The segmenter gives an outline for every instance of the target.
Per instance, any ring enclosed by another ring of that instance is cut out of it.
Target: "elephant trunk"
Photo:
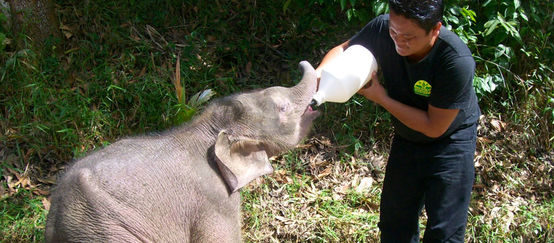
[[[312,98],[316,91],[317,85],[317,76],[315,71],[311,64],[306,61],[302,61],[299,65],[303,73],[303,76],[300,82],[296,86],[292,87],[292,91],[295,95],[292,97],[297,97],[301,103],[309,104]]]

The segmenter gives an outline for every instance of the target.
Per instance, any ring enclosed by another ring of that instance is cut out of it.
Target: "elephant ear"
[[[266,152],[263,145],[259,141],[248,139],[243,139],[231,143],[228,135],[225,131],[221,131],[218,136],[215,146],[215,152],[217,164],[219,168],[223,178],[227,184],[231,192],[235,192],[256,178],[273,172],[273,168],[270,163]]]

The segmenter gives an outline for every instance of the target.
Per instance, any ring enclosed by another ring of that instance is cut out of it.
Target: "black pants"
[[[474,158],[476,138],[476,124],[457,131],[448,137],[438,142],[424,144],[414,143],[396,136],[393,141],[387,166],[381,199],[379,227],[381,231],[381,242],[392,242],[396,243],[419,242],[419,232],[418,219],[424,207],[428,217],[423,242],[464,242],[464,237],[469,204],[474,178]]]

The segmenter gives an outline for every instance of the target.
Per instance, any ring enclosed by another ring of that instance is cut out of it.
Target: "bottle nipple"
[[[317,101],[314,99],[312,99],[309,105],[310,106],[312,110],[316,110],[317,106]]]

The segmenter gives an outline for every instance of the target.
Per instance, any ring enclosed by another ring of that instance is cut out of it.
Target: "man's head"
[[[389,6],[391,11],[398,15],[401,15],[406,18],[414,20],[418,25],[428,33],[442,20],[444,7],[442,0],[389,0]]]
[[[399,55],[407,57],[415,61],[418,61],[425,57],[434,44],[439,34],[440,27],[442,26],[441,21],[443,13],[443,4],[441,0],[389,0],[390,12],[389,33],[395,44],[396,49]]]

